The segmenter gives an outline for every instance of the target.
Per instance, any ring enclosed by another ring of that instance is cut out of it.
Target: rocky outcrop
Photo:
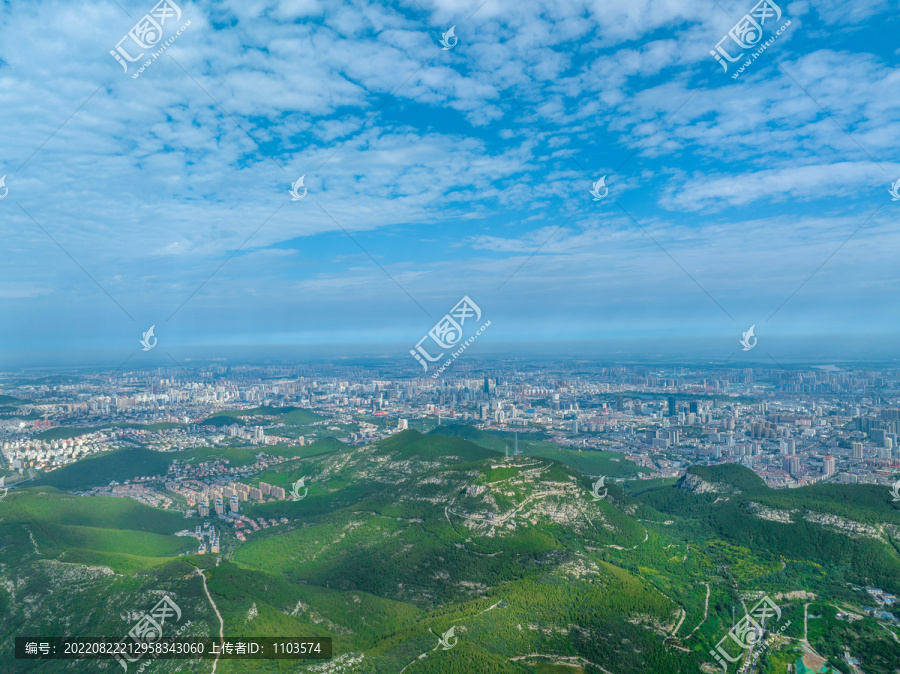
[[[771,595],[771,598],[776,601],[783,600],[803,600],[814,601],[818,598],[815,594],[802,590],[797,590],[784,593],[778,593]]]
[[[780,510],[773,508],[766,507],[754,502],[749,502],[748,505],[754,515],[762,519],[787,524],[793,523],[793,515],[797,513],[797,510]]]
[[[804,519],[810,522],[831,528],[837,529],[852,536],[864,537],[880,539],[882,534],[878,529],[862,523],[836,516],[817,512],[808,512],[804,514]]]
[[[699,477],[691,473],[687,473],[680,478],[676,484],[676,488],[695,494],[718,493],[735,493],[734,489],[722,484],[717,484],[706,482]]]

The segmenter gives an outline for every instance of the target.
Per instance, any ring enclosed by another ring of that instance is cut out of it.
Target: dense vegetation
[[[36,486],[49,486],[64,490],[80,490],[107,485],[111,481],[123,482],[142,475],[165,475],[172,460],[171,454],[157,452],[141,448],[116,450],[95,455],[57,469],[48,473],[25,485]]]
[[[614,477],[634,478],[648,471],[616,453],[587,450],[563,448],[545,439],[542,433],[519,433],[517,440],[520,452],[527,456],[536,456],[560,462],[581,473]],[[517,439],[512,432],[486,431],[464,424],[445,424],[432,429],[429,434],[461,437],[481,446],[504,454],[508,451],[512,456]]]
[[[764,591],[780,605],[783,634],[760,658],[761,674],[781,674],[804,654],[805,613],[810,647],[842,671],[845,647],[867,674],[889,674],[900,664],[900,630],[861,613],[853,622],[837,619],[837,613],[873,603],[864,589],[869,584],[899,592],[898,509],[883,492],[873,487],[826,485],[788,491],[770,491],[753,473],[739,466],[690,469],[693,476],[716,490],[705,493],[672,479],[607,484],[604,498],[593,497],[590,478],[566,464],[531,455],[507,463],[492,439],[468,432],[424,435],[409,430],[369,447],[350,448],[331,440],[291,449],[290,459],[251,479],[286,485],[303,476],[310,490],[304,499],[246,506],[252,516],[287,517],[290,523],[255,532],[240,544],[225,530],[222,555],[176,557],[186,542],[170,534],[197,522],[121,499],[75,497],[46,487],[13,491],[0,505],[0,645],[8,654],[15,634],[126,634],[130,624],[123,612],[148,610],[163,591],[177,600],[192,635],[217,634],[218,622],[193,567],[202,568],[228,635],[331,636],[334,640],[333,672],[466,672],[611,672],[629,674],[713,671],[709,651]],[[217,673],[318,671],[314,662],[224,660]],[[154,671],[209,671],[209,664],[163,661],[153,664]],[[256,448],[190,450],[197,461],[224,452],[233,457]],[[760,507],[793,513],[788,523],[762,518]],[[453,626],[457,640],[451,650],[440,649],[437,638]],[[77,671],[78,663],[46,662],[40,671]],[[850,520],[874,528],[874,536],[840,528]],[[804,517],[809,513],[842,518],[834,525]],[[27,671],[27,663],[11,661],[5,671]]]

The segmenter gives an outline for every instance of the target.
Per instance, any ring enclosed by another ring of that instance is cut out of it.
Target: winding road
[[[220,623],[220,651],[222,642],[224,639],[224,621],[208,589],[206,578],[202,570],[197,567],[196,566],[194,572],[201,577],[206,595]],[[212,666],[212,674],[214,674],[216,670],[218,660],[220,654],[217,654]]]

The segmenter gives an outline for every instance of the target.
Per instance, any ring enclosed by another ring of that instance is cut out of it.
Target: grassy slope
[[[0,525],[5,531],[4,536],[28,542],[39,550],[41,556],[55,559],[105,564],[125,572],[160,563],[184,551],[196,548],[194,540],[171,535],[187,526],[181,514],[147,507],[132,500],[107,497],[79,497],[59,492],[51,488],[16,490],[0,503]]]
[[[144,424],[133,422],[106,424],[100,426],[92,427],[61,426],[36,433],[32,436],[36,439],[49,442],[55,440],[68,439],[107,429],[114,428],[145,430],[151,432],[179,428],[186,428],[185,424],[170,422],[161,422]]]
[[[96,486],[104,486],[113,480],[121,482],[143,475],[165,475],[175,454],[157,452],[141,448],[110,451],[83,459],[50,472],[29,484],[33,486],[49,486],[64,490],[74,490],[85,489]]]
[[[245,466],[253,464],[256,460],[257,454],[262,453],[274,456],[281,456],[289,459],[310,457],[339,450],[347,446],[335,439],[323,439],[308,445],[301,446],[266,445],[243,447],[203,447],[165,455],[182,461],[205,462],[220,459],[228,459],[230,466]]]
[[[398,494],[425,494],[413,481],[438,479],[446,492],[456,493],[453,484],[470,482],[472,470],[484,472],[484,479],[492,484],[518,476],[520,470],[489,467],[499,455],[459,438],[433,438],[411,431],[400,433],[368,450],[376,462],[382,456],[402,466],[421,461],[425,470],[407,483],[377,485],[373,474],[367,484],[375,490],[363,491],[358,483],[331,479],[317,496],[311,488],[309,498],[290,506],[307,509],[298,528],[256,535],[234,555],[237,565],[269,571],[290,581],[308,583],[358,597],[377,596],[406,605],[447,607],[398,635],[383,637],[370,656],[374,662],[364,671],[398,671],[425,649],[418,644],[432,639],[426,628],[437,621],[461,618],[487,647],[468,642],[465,671],[523,671],[509,663],[508,657],[534,645],[534,632],[523,633],[514,626],[524,621],[555,623],[560,613],[585,620],[592,614],[598,637],[607,644],[620,643],[623,634],[659,659],[662,651],[644,629],[621,623],[621,610],[672,616],[676,610],[667,600],[626,571],[610,566],[604,574],[608,582],[584,583],[546,575],[560,562],[578,559],[586,541],[573,538],[565,529],[553,525],[521,530],[503,539],[471,538],[462,527],[447,522],[442,505],[397,500]],[[622,544],[639,544],[644,530],[604,501],[595,505],[616,527],[621,523],[627,532],[613,535],[601,528],[587,536],[596,544],[618,539]],[[331,487],[344,494],[341,508],[328,510],[311,507]],[[492,601],[474,600],[468,584],[503,587]],[[515,609],[479,617],[500,596],[515,603]],[[570,637],[558,636],[545,645],[552,651],[571,652]],[[564,468],[549,464],[545,480],[568,480],[572,474]],[[349,617],[336,606],[324,616],[342,625]],[[447,661],[433,660],[415,671],[443,671],[428,668],[448,666]],[[502,620],[503,637],[486,638],[488,631],[500,629],[495,620]],[[609,584],[628,595],[610,598]],[[437,457],[442,459],[440,468],[428,468]]]
[[[306,409],[294,407],[272,407],[263,406],[245,410],[226,410],[217,412],[201,423],[215,425],[229,425],[234,423],[243,424],[251,424],[255,423],[254,417],[265,416],[280,416],[285,424],[299,426],[326,419],[325,417]],[[258,423],[269,423],[269,420],[260,419]]]
[[[807,540],[804,527],[761,521],[743,512],[742,501],[775,498],[835,502],[848,493],[843,507],[876,512],[883,506],[858,490],[774,492],[761,488],[739,468],[706,471],[703,479],[743,487],[749,492],[715,503],[717,495],[693,495],[661,482],[625,493],[613,484],[605,501],[588,503],[594,524],[577,533],[550,520],[496,538],[478,534],[446,516],[444,506],[451,501],[466,502],[460,485],[486,483],[498,488],[498,500],[522,471],[506,468],[490,469],[498,454],[460,438],[424,436],[411,430],[370,447],[323,453],[294,462],[286,476],[337,467],[302,502],[259,505],[286,507],[301,521],[256,534],[236,551],[233,562],[197,557],[160,563],[173,529],[185,527],[185,520],[123,499],[79,499],[47,489],[16,492],[0,504],[0,549],[7,565],[33,551],[25,524],[45,555],[64,543],[63,560],[108,565],[122,572],[143,569],[143,573],[107,579],[93,593],[101,603],[108,602],[117,583],[170,588],[198,600],[194,609],[208,634],[218,630],[196,578],[189,578],[190,563],[207,567],[210,589],[226,622],[227,635],[332,635],[337,653],[366,651],[359,672],[397,671],[413,662],[405,674],[552,671],[510,662],[511,657],[528,653],[577,655],[619,674],[697,672],[709,649],[730,628],[732,607],[741,610],[737,592],[811,590],[834,601],[863,601],[846,584],[864,582],[863,567],[829,554],[830,539],[819,529]],[[900,655],[889,634],[870,619],[855,625],[832,620],[823,601],[809,608],[829,623],[827,630],[811,619],[811,638],[816,649],[839,659],[838,644],[847,643],[869,674],[887,674]],[[781,602],[790,637],[802,636],[802,600]],[[276,661],[245,664],[222,660],[222,673],[284,671]],[[679,617],[678,606],[687,612],[678,634],[684,651],[665,647],[663,637]],[[436,636],[456,624],[459,645],[451,651],[435,650]],[[534,489],[569,479],[569,470],[553,465]],[[59,596],[50,614],[73,616],[81,609]],[[552,497],[545,500],[552,514],[578,504]],[[771,653],[771,667],[791,661],[788,650]],[[843,535],[833,540],[849,550],[860,543]],[[704,621],[705,582],[711,590],[708,618]],[[29,631],[23,622],[0,637]],[[510,604],[504,609],[486,610],[501,598]],[[0,590],[0,609],[9,597]],[[761,546],[760,536],[776,536]],[[166,661],[154,665],[171,672]],[[577,482],[587,492],[589,479]],[[255,603],[257,618],[247,618]],[[888,556],[889,546],[875,543]]]
[[[562,448],[555,444],[544,440],[534,440],[525,434],[519,434],[518,443],[520,451],[527,456],[538,456],[563,463],[582,474],[632,478],[647,471],[636,464],[619,455],[607,452]],[[507,448],[512,455],[514,447],[514,438],[512,432],[488,432],[471,426],[460,424],[451,424],[434,428],[429,434],[434,435],[459,436],[481,446],[504,454]]]
[[[735,594],[726,592],[729,586],[770,592],[804,590],[833,601],[847,601],[857,606],[871,604],[870,597],[852,586],[877,585],[894,592],[900,591],[900,558],[897,541],[852,536],[805,521],[799,515],[789,524],[761,519],[747,505],[748,500],[787,509],[826,511],[840,507],[846,515],[860,515],[860,521],[884,521],[887,507],[879,490],[840,485],[819,485],[791,490],[771,490],[759,481],[756,475],[744,467],[730,465],[690,470],[707,481],[742,490],[724,497],[720,494],[694,494],[669,486],[657,486],[636,493],[636,498],[660,510],[675,523],[671,529],[692,546],[676,545],[671,558],[662,568],[669,573],[677,573],[677,565],[689,570],[695,566],[700,577],[720,585],[710,604],[725,615],[718,636],[724,635],[728,628],[727,606],[735,606]],[[829,655],[836,664],[842,659],[842,646],[847,645],[854,656],[861,659],[863,671],[890,673],[886,661],[900,662],[900,647],[882,627],[861,622],[852,626],[840,621],[826,634],[812,634],[812,643],[818,652]],[[802,638],[802,599],[783,607],[794,623],[785,634]],[[776,672],[775,665],[790,659],[790,652],[773,654],[764,672]],[[897,510],[892,516],[893,525],[900,524]],[[658,562],[646,567],[660,569]]]

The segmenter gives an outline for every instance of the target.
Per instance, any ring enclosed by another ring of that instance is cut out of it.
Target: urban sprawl
[[[890,485],[900,465],[900,372],[889,370],[850,370],[832,366],[791,370],[746,368],[709,371],[695,368],[601,367],[584,361],[550,365],[516,363],[475,371],[472,366],[438,380],[416,378],[398,364],[392,377],[382,367],[296,366],[217,366],[188,373],[182,367],[112,374],[55,375],[62,383],[25,383],[21,375],[0,377],[0,393],[8,404],[0,406],[0,444],[3,468],[12,472],[6,486],[27,485],[30,480],[91,455],[116,449],[141,447],[171,456],[166,474],[147,475],[83,492],[131,498],[155,507],[183,509],[187,517],[217,517],[237,529],[237,536],[284,522],[242,515],[242,503],[291,499],[285,488],[254,481],[253,476],[286,460],[268,447],[303,446],[325,439],[362,446],[410,428],[429,431],[438,425],[467,424],[486,430],[514,432],[518,438],[544,439],[573,452],[615,452],[641,466],[644,478],[677,477],[693,464],[739,463],[752,469],[772,488],[790,488],[823,481]],[[187,462],[178,453],[201,447],[252,447],[256,462],[234,467],[211,451],[208,460]],[[182,532],[199,538],[201,551],[218,549],[218,535],[208,525]],[[296,408],[310,413],[310,420],[293,424],[280,408]],[[241,420],[241,410],[254,410],[247,424]]]

